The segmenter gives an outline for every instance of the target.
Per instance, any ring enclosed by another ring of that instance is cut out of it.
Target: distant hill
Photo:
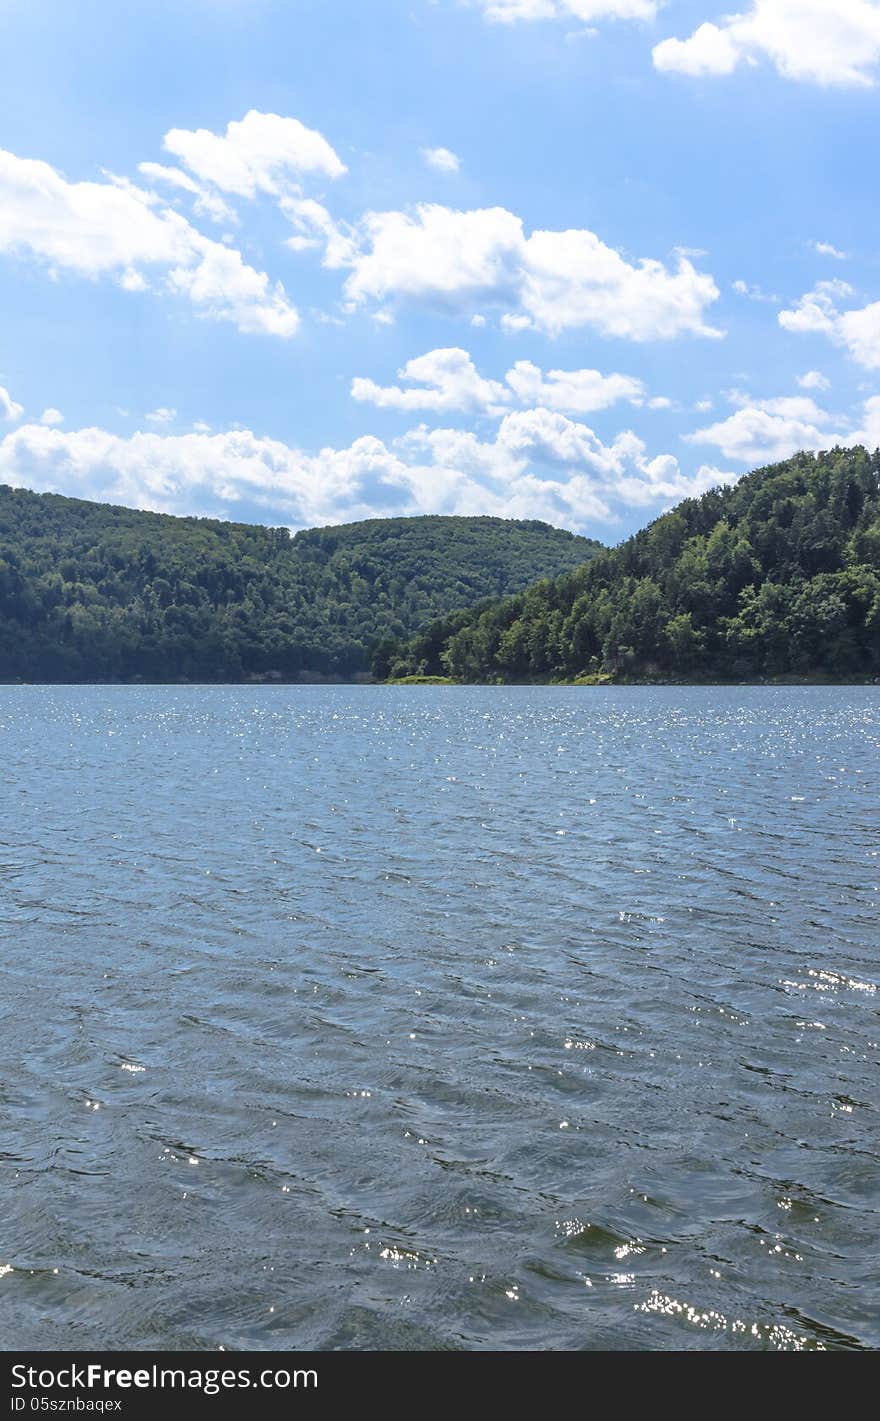
[[[792,676],[804,678],[872,678],[880,674],[880,453],[840,448],[819,455],[803,454],[750,474],[733,486],[687,500],[632,537],[573,572],[545,581],[488,608],[468,611],[434,626],[405,646],[380,654],[377,668],[395,676],[441,674],[475,682],[617,678],[748,679]]]
[[[348,678],[367,671],[371,651],[384,640],[408,638],[425,624],[455,609],[518,591],[541,577],[553,576],[592,557],[602,545],[539,522],[444,516],[384,519],[299,532],[203,519],[173,517],[0,486],[0,680],[53,681],[237,681],[257,677],[292,679],[325,676]]]

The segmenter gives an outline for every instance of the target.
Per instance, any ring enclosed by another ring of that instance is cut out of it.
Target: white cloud
[[[149,194],[121,184],[88,182],[69,183],[45,162],[22,159],[0,149],[0,250],[12,253],[29,251],[54,267],[93,277],[110,272],[120,277],[142,265],[191,263],[197,258],[197,234],[179,214],[157,210]]]
[[[149,284],[145,277],[138,271],[128,268],[117,277],[117,283],[121,289],[131,293],[149,291]]]
[[[773,415],[805,421],[812,421],[816,424],[827,423],[830,417],[827,412],[818,407],[812,398],[805,396],[787,396],[758,399],[746,393],[734,390],[728,394],[731,403],[740,409],[757,409]]]
[[[354,399],[381,407],[405,410],[422,409],[440,411],[492,412],[509,399],[509,394],[499,382],[481,378],[468,353],[460,348],[436,349],[409,361],[398,373],[400,380],[413,383],[413,388],[404,389],[398,386],[382,387],[369,379],[358,377],[353,380],[351,392]]]
[[[873,396],[865,400],[862,426],[854,433],[849,442],[863,445],[870,451],[880,449],[880,396]]]
[[[618,374],[604,375],[592,369],[570,371],[550,370],[545,374],[537,365],[525,360],[517,361],[504,377],[505,383],[481,377],[467,351],[458,348],[437,349],[408,362],[398,373],[401,380],[410,384],[411,388],[396,386],[383,387],[369,379],[358,377],[353,381],[351,393],[356,400],[381,407],[408,410],[456,411],[501,414],[514,399],[520,404],[573,413],[587,413],[607,408],[623,398],[638,406],[645,402],[645,390],[641,380]],[[671,402],[661,398],[647,402],[651,408],[666,407]]]
[[[869,369],[880,369],[880,301],[869,304],[864,308],[847,311],[838,317],[838,334],[849,353],[856,362]]]
[[[781,326],[790,332],[826,334],[835,344],[845,347],[852,359],[867,369],[880,369],[880,300],[864,307],[841,311],[837,303],[854,293],[846,282],[833,280],[819,283],[790,309],[780,312],[778,319]]]
[[[681,250],[672,269],[654,258],[631,261],[587,230],[535,231],[526,237],[521,218],[501,207],[460,211],[438,204],[421,204],[413,211],[368,212],[357,224],[339,223],[323,205],[311,199],[287,197],[280,204],[297,231],[286,243],[294,251],[323,248],[323,264],[329,269],[349,269],[343,292],[351,309],[366,302],[415,302],[471,319],[472,324],[485,323],[484,306],[501,309],[501,328],[512,332],[535,328],[551,334],[591,326],[606,335],[635,340],[670,339],[685,333],[716,337],[723,334],[704,323],[705,310],[720,294],[711,276],[698,272]]]
[[[520,21],[534,21],[552,19],[575,19],[587,22],[603,19],[631,19],[648,20],[653,19],[657,11],[659,0],[471,0],[483,10],[489,20],[511,24]]]
[[[589,413],[606,408],[620,400],[627,400],[634,404],[641,404],[644,397],[644,386],[639,379],[615,373],[605,376],[593,368],[570,371],[550,370],[545,374],[533,363],[521,359],[505,375],[506,381],[521,402],[572,413]]]
[[[457,173],[460,169],[460,159],[455,153],[444,147],[421,149],[422,157],[427,165],[441,172]]]
[[[357,241],[327,262],[352,267],[344,289],[350,302],[413,300],[462,315],[489,305],[504,310],[503,324],[516,328],[530,325],[550,334],[591,326],[606,335],[639,341],[672,338],[685,333],[713,336],[721,334],[704,323],[705,308],[718,298],[718,290],[711,276],[697,272],[688,258],[679,255],[674,270],[655,259],[628,260],[588,230],[536,231],[526,238],[521,219],[502,207],[458,212],[445,206],[423,204],[412,214],[400,211],[367,213],[357,229]]]
[[[156,196],[123,180],[70,183],[46,162],[22,159],[0,149],[0,251],[15,256],[29,255],[48,265],[51,275],[63,270],[93,279],[109,275],[126,291],[146,290],[154,273],[164,278],[165,288],[186,295],[201,315],[232,322],[241,330],[292,336],[300,319],[280,284],[272,285],[268,277],[247,265],[238,251],[204,237],[180,214],[160,204]]]
[[[505,415],[493,439],[482,441],[468,431],[419,427],[391,445],[366,435],[344,449],[325,448],[313,455],[244,429],[213,435],[193,432],[181,435],[139,431],[126,438],[95,428],[67,432],[30,423],[0,439],[0,481],[166,512],[258,517],[295,526],[313,526],[388,513],[411,514],[441,512],[536,518],[580,528],[596,520],[613,521],[621,507],[655,508],[733,477],[704,464],[692,477],[683,473],[673,455],[648,456],[644,443],[628,430],[606,445],[587,426],[541,408]]]
[[[514,305],[521,280],[523,237],[521,220],[502,208],[460,212],[438,205],[422,205],[414,217],[399,211],[368,213],[361,224],[361,249],[352,254],[350,262],[354,269],[345,286],[350,300],[361,301],[369,297],[380,300],[393,296],[427,299],[454,308],[483,301]]]
[[[160,407],[144,416],[145,420],[150,423],[161,426],[171,423],[177,418],[177,409],[165,407]]]
[[[218,319],[231,319],[243,333],[271,334],[286,338],[294,334],[299,325],[299,315],[290,304],[283,286],[279,283],[272,284],[268,276],[247,265],[238,250],[217,244],[211,244],[196,267],[171,269],[168,280],[170,288],[186,293],[191,301],[206,314]]]
[[[40,423],[45,426],[50,427],[62,424],[65,416],[57,409],[53,407],[49,407],[44,410],[40,418]]]
[[[656,69],[693,75],[726,75],[742,63],[771,62],[784,78],[827,85],[872,85],[880,55],[880,6],[873,0],[755,0],[746,12],[726,16],[719,25],[704,22],[688,39],[668,38],[654,47],[653,58]]]
[[[4,387],[0,386],[0,419],[8,421],[14,421],[20,418],[24,411],[22,405],[13,400],[9,393]]]
[[[291,190],[298,190],[298,180],[306,174],[336,179],[347,171],[333,148],[319,132],[305,126],[298,119],[250,110],[242,120],[229,122],[224,135],[205,130],[172,129],[165,135],[163,146],[200,179],[226,192],[250,199],[260,191],[277,197]]]
[[[152,162],[143,162],[138,165],[139,172],[149,180],[166,184],[186,192],[195,197],[194,208],[197,214],[205,215],[217,222],[236,224],[238,220],[235,211],[217,194],[204,185],[197,182],[177,167],[170,167]]]
[[[294,252],[323,248],[324,254],[323,260],[326,267],[336,269],[352,264],[357,255],[358,246],[356,231],[347,224],[337,222],[325,206],[313,199],[287,196],[281,200],[281,208],[296,230],[297,235],[287,239],[285,245]]]
[[[302,525],[332,521],[338,512],[369,517],[369,504],[358,500],[359,479],[378,456],[385,465],[388,456],[378,441],[363,439],[344,452],[328,450],[312,458],[278,441],[260,437],[247,430],[211,435],[194,432],[182,435],[140,431],[126,438],[93,427],[68,432],[26,424],[0,442],[0,481],[160,511],[190,513],[195,510],[233,513],[242,502]]]
[[[757,285],[751,285],[741,279],[732,282],[732,289],[738,294],[756,302],[763,302],[776,304],[780,301],[776,295],[766,293]]]
[[[838,441],[841,436],[828,430],[832,418],[809,398],[800,396],[753,400],[735,393],[730,397],[741,407],[728,418],[684,436],[685,441],[692,444],[713,445],[720,449],[725,458],[748,464],[766,463],[781,460],[800,450],[821,448]]]
[[[701,24],[691,37],[684,41],[672,38],[663,41],[653,48],[653,65],[659,70],[676,72],[691,75],[714,74],[729,74],[735,69],[741,57],[737,46],[728,31],[710,23]]]
[[[687,436],[694,442],[712,442],[726,447],[729,457],[755,464],[784,458],[797,451],[842,446],[863,445],[872,450],[880,446],[880,396],[872,396],[865,401],[856,423],[832,416],[816,407],[811,400],[802,403],[797,398],[761,401],[740,410],[726,424],[714,427],[724,432],[724,439],[700,439],[707,431],[701,431],[695,436]],[[767,422],[763,426],[758,417],[762,415]]]
[[[815,251],[820,255],[828,256],[837,260],[843,261],[847,260],[847,254],[839,250],[829,243],[816,241],[812,244]]]
[[[719,334],[703,322],[704,309],[719,295],[712,277],[698,273],[688,259],[680,256],[674,273],[657,260],[642,259],[633,265],[589,231],[535,231],[526,244],[525,275],[522,304],[537,326],[552,332],[584,326],[594,326],[604,334],[635,340],[666,339],[687,332],[706,336]]]
[[[458,469],[474,479],[504,486],[513,505],[520,510],[507,516],[531,516],[570,521],[575,510],[583,521],[589,518],[612,519],[614,505],[644,508],[659,502],[694,495],[719,482],[718,472],[702,466],[693,477],[684,474],[673,455],[663,454],[649,459],[643,441],[627,430],[605,445],[588,426],[541,407],[505,414],[492,442],[481,442],[471,431],[419,427],[397,442],[403,451],[431,455],[431,468]],[[731,480],[734,475],[724,475],[719,481]],[[528,506],[543,510],[527,513]]]
[[[532,328],[532,321],[528,316],[503,313],[500,324],[502,329],[511,333],[518,333]]]
[[[539,20],[557,17],[559,13],[556,0],[472,0],[473,4],[482,8],[489,19],[513,23],[520,20]]]
[[[778,317],[779,324],[785,329],[800,333],[813,332],[834,333],[838,316],[835,302],[853,294],[852,288],[846,283],[837,279],[818,282],[812,290],[802,296],[793,308],[782,311]]]
[[[816,370],[809,370],[803,375],[797,378],[798,385],[805,389],[818,390],[826,390],[830,388],[831,384],[830,380],[820,372]]]
[[[496,444],[510,453],[540,462],[572,467],[591,468],[604,475],[622,472],[628,460],[639,456],[644,450],[642,442],[629,432],[619,435],[612,445],[605,445],[588,426],[570,419],[558,412],[537,408],[506,415],[499,428]]]

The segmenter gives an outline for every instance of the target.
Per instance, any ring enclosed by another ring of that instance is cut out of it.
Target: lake
[[[0,1344],[8,1348],[854,1349],[880,1345],[878,1117],[880,890],[880,691],[875,688],[660,688],[204,687],[0,687],[0,916],[3,1028],[0,1037]]]

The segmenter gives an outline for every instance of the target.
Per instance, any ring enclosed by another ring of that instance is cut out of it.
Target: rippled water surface
[[[855,1348],[880,1344],[878,1137],[880,820],[880,693],[876,689],[228,688],[6,688],[0,689],[0,988],[0,1344],[34,1348]]]

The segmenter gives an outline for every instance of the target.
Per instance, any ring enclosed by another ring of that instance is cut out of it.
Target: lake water
[[[866,1348],[880,1344],[878,1117],[880,890],[880,691],[870,688],[4,688],[0,689],[0,1190],[0,1346],[27,1348]]]

